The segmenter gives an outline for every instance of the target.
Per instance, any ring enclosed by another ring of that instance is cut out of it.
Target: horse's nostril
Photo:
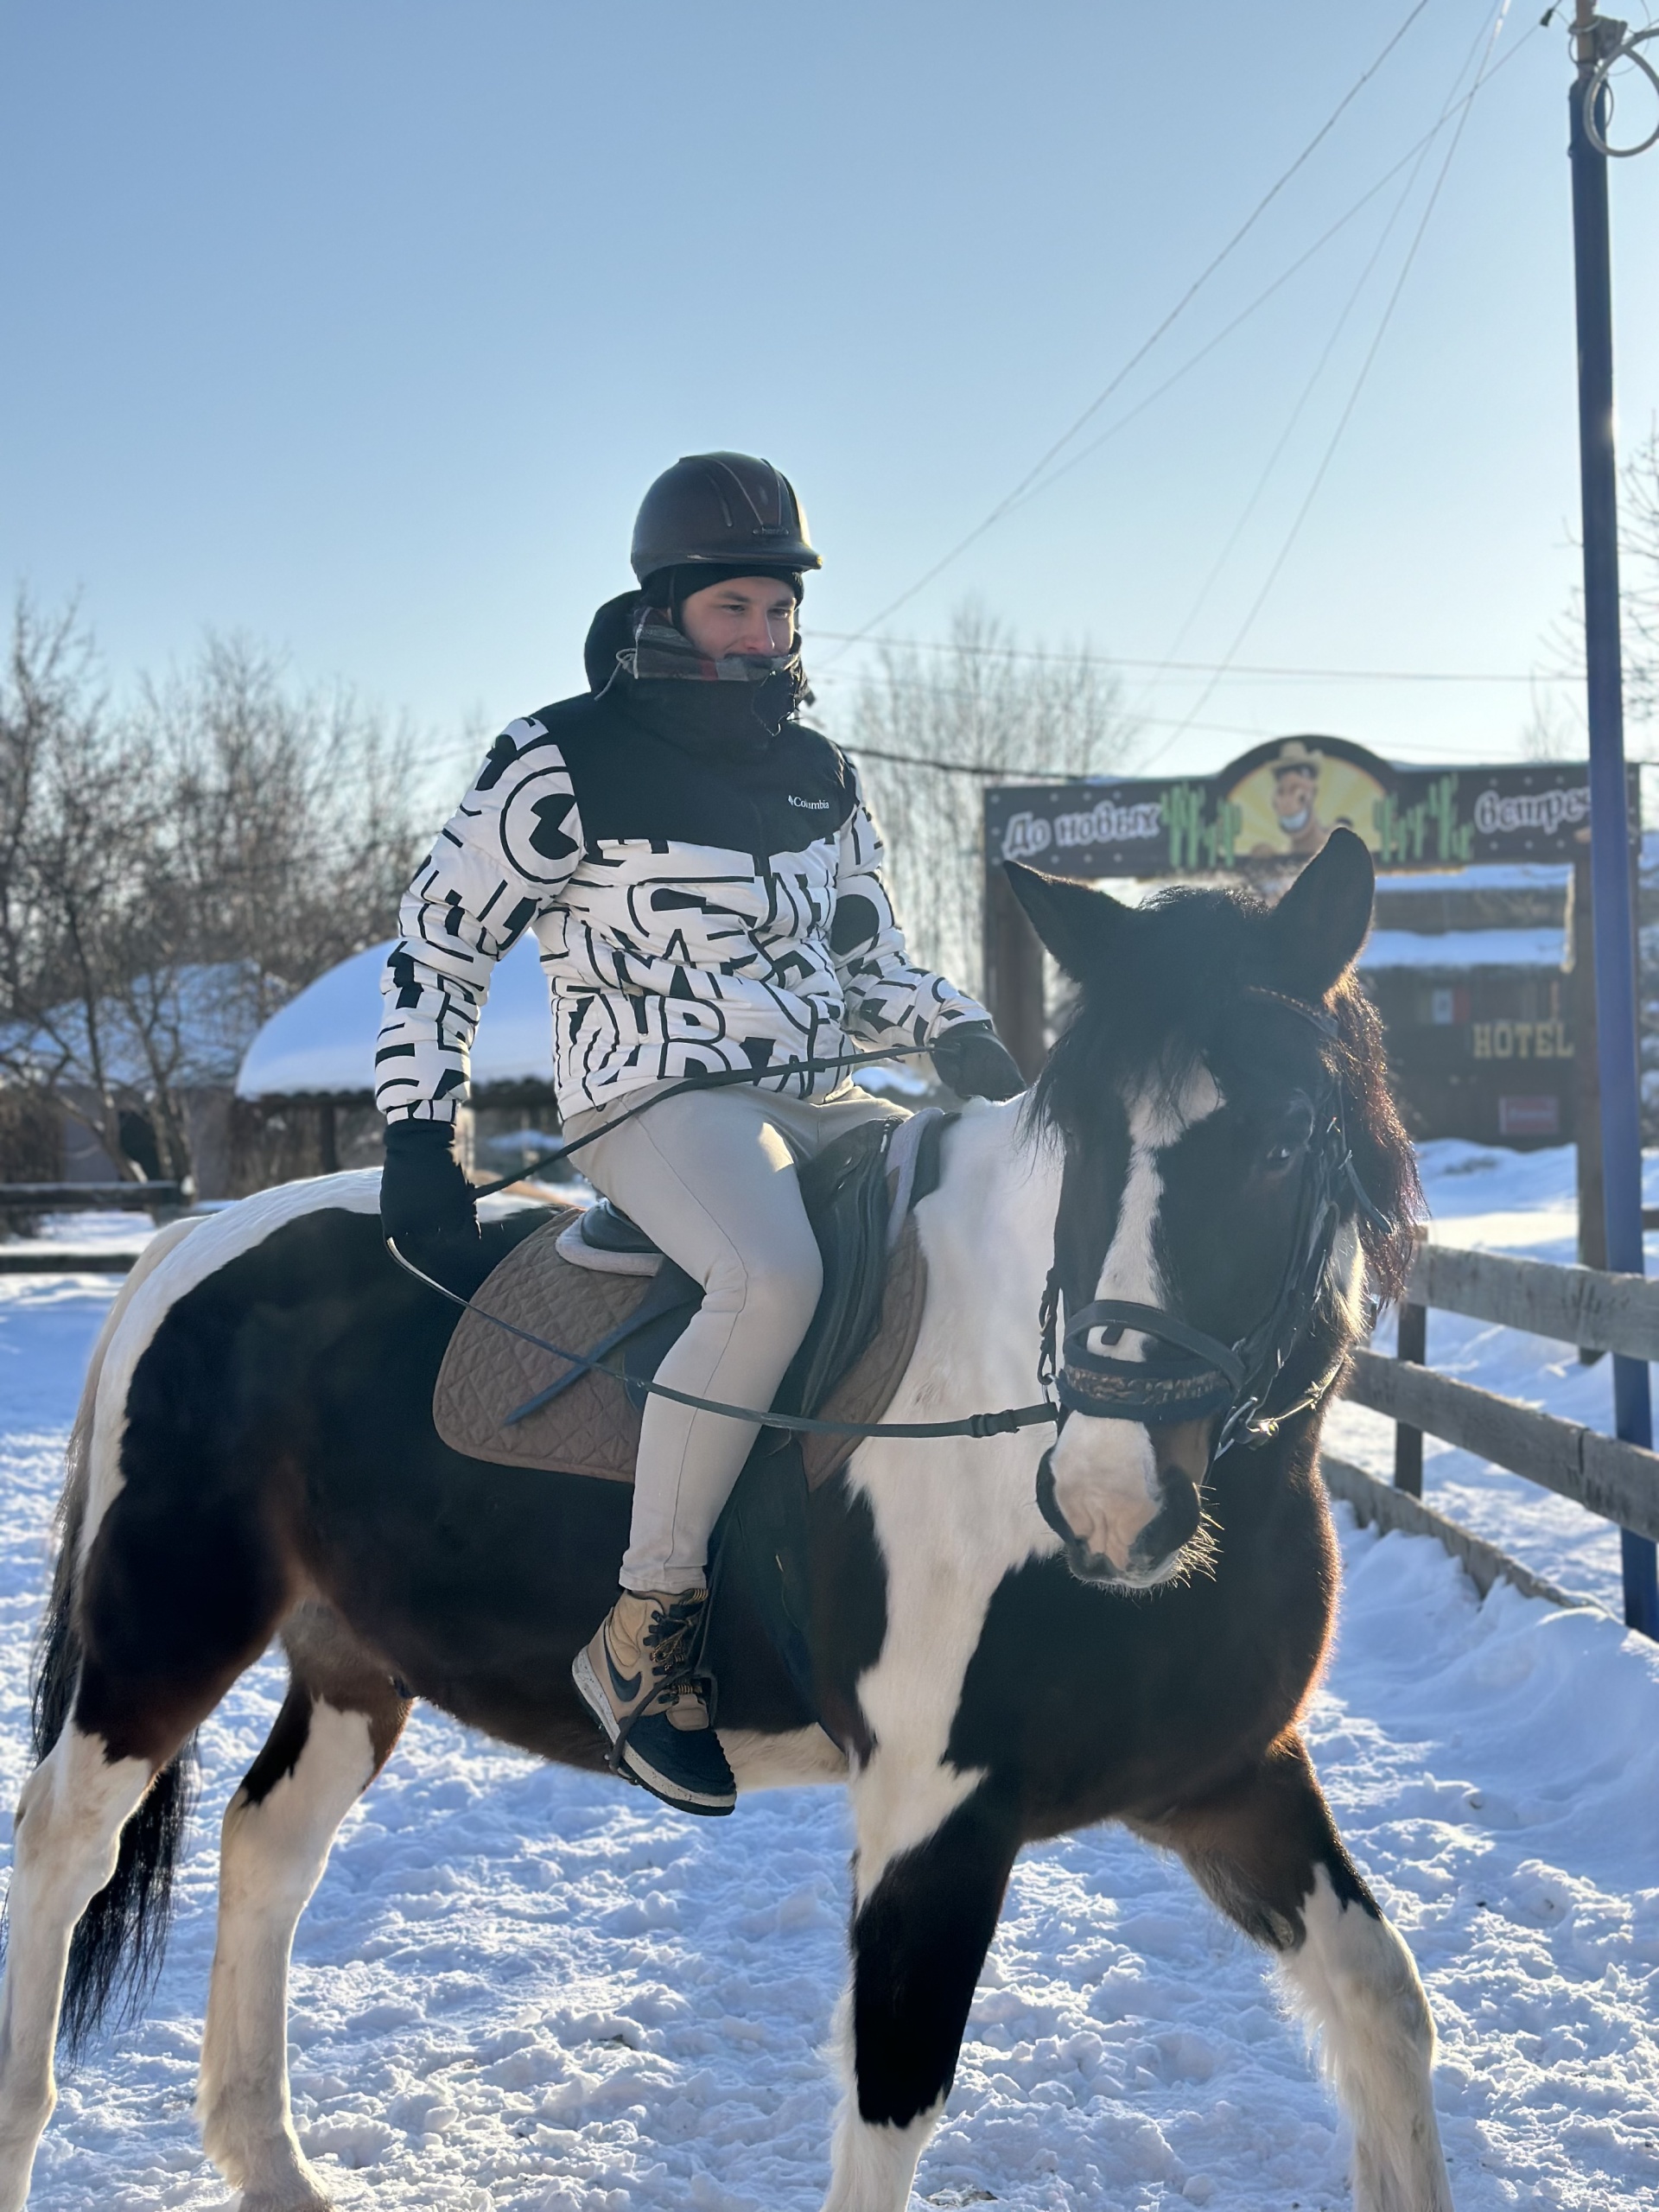
[[[1164,1565],[1193,1539],[1201,1522],[1201,1505],[1198,1488],[1185,1474],[1172,1469],[1163,1472],[1160,1487],[1161,1501],[1159,1512],[1137,1537],[1132,1550],[1131,1565],[1146,1573]]]

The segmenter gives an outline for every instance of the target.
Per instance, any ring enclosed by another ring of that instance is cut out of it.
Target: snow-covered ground
[[[837,1792],[785,1792],[746,1801],[728,1823],[689,1821],[613,1784],[537,1765],[421,1710],[384,1778],[349,1821],[297,1941],[291,2033],[297,2124],[345,2206],[486,2212],[809,2212],[824,2188],[832,2090],[818,2056],[841,1976],[849,1834]],[[1341,1637],[1309,1726],[1314,1756],[1351,1847],[1416,1949],[1444,2039],[1437,2093],[1460,2212],[1659,2205],[1659,1655],[1597,1611],[1554,1613],[1501,1587],[1484,1606],[1434,1544],[1348,1529]],[[1335,2114],[1255,1952],[1204,1904],[1178,1866],[1109,1829],[1026,1853],[977,1999],[948,2119],[918,2181],[926,2204],[1309,2212],[1349,2202]],[[201,2158],[189,2109],[211,1940],[216,1816],[274,1715],[281,1677],[270,1662],[244,1681],[203,1733],[204,1794],[162,1989],[144,2024],[110,2037],[69,2080],[38,2166],[34,2204],[56,2212],[222,2206],[226,2194]],[[63,1443],[85,1356],[115,1286],[106,1278],[0,1279],[0,1801],[10,1805],[25,1771],[27,1673]],[[1571,1256],[1571,1154],[1513,1155],[1442,1144],[1424,1160],[1441,1235],[1556,1259]],[[1573,1509],[1448,1452],[1429,1459],[1427,1493],[1563,1583],[1616,1603],[1616,1540]],[[1605,1418],[1606,1366],[1581,1370],[1572,1351],[1436,1315],[1429,1343],[1434,1363],[1585,1419]],[[1382,1471],[1392,1444],[1387,1426],[1344,1408],[1333,1445]]]

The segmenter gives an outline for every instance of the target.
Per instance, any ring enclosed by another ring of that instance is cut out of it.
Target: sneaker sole
[[[623,1749],[622,1764],[625,1770],[647,1790],[663,1801],[681,1809],[707,1816],[721,1816],[734,1812],[736,1796],[716,1796],[694,1791],[661,1774],[629,1744]]]
[[[587,1649],[584,1645],[578,1652],[571,1665],[571,1676],[575,1688],[609,1743],[614,1745],[620,1732],[620,1724],[593,1668]]]
[[[735,1796],[715,1796],[693,1791],[664,1776],[629,1745],[624,1747],[620,1764],[626,1775],[663,1801],[683,1809],[709,1816],[728,1815],[735,1808]],[[573,1662],[570,1674],[575,1688],[609,1743],[614,1745],[621,1729],[583,1646]]]

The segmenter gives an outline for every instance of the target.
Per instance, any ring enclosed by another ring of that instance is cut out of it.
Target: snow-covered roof
[[[277,990],[252,961],[190,964],[134,980],[121,997],[107,996],[96,1007],[99,1052],[104,1075],[118,1087],[148,1090],[156,1078],[146,1037],[168,1084],[188,1088],[227,1085]],[[11,1025],[2,1040],[47,1079],[91,1084],[93,1075],[85,1007],[72,1001],[54,1008],[38,1028]]]
[[[353,956],[316,980],[265,1023],[249,1046],[237,1078],[237,1096],[253,1100],[298,1095],[359,1095],[372,1089],[374,1046],[382,1016],[380,981],[391,946],[390,941]],[[536,941],[528,935],[497,967],[472,1056],[474,1082],[480,1087],[522,1082],[552,1084],[552,1018],[548,986],[537,963]]]
[[[1422,932],[1393,929],[1375,930],[1361,953],[1358,964],[1362,970],[1403,968],[1450,971],[1492,967],[1559,969],[1564,965],[1567,948],[1563,926],[1560,924],[1532,927]]]
[[[1480,863],[1418,873],[1380,873],[1377,880],[1379,892],[1478,892],[1533,889],[1565,889],[1572,877],[1571,862],[1500,863]]]

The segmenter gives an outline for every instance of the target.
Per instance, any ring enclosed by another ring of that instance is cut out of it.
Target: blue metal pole
[[[1591,767],[1592,890],[1607,1265],[1615,1271],[1644,1273],[1636,983],[1628,791],[1623,728],[1607,162],[1585,130],[1584,90],[1592,66],[1581,39],[1580,76],[1569,99],[1578,346],[1586,677]],[[1659,1638],[1659,1577],[1654,1541],[1624,1529],[1621,1533],[1624,1616],[1627,1625]],[[1616,1357],[1613,1364],[1616,1434],[1647,1447],[1652,1440],[1649,1370],[1644,1362]]]

